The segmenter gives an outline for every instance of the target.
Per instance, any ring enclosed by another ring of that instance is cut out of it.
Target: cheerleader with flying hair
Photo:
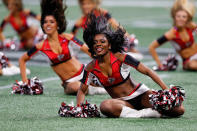
[[[123,52],[123,45],[125,41],[125,37],[124,36],[126,32],[123,28],[119,26],[114,30],[108,23],[106,18],[102,15],[97,18],[93,13],[88,16],[88,18],[84,32],[83,37],[89,48],[90,53],[94,59],[87,65],[85,69],[81,87],[78,91],[77,98],[77,104],[79,105],[84,102],[85,97],[85,93],[88,89],[88,85],[92,83],[96,85],[104,87],[109,95],[111,96],[111,99],[104,100],[100,105],[100,111],[105,115],[109,117],[130,117],[134,118],[147,117],[161,117],[162,115],[166,115],[170,117],[175,117],[180,116],[184,114],[184,106],[183,108],[182,103],[184,96],[184,91],[179,88],[175,86],[169,89],[165,83],[161,80],[157,74],[142,63],[131,56]],[[139,72],[148,76],[163,89],[158,92],[154,92],[149,89],[146,85],[135,81],[131,77],[132,73],[130,70],[131,67],[135,68]],[[164,97],[164,95],[166,99],[162,99],[159,97]],[[164,102],[167,100],[169,102]]]
[[[104,16],[107,20],[109,24],[111,24],[114,29],[116,29],[119,25],[119,24],[111,15],[107,10],[100,7],[101,1],[102,0],[78,0],[79,5],[82,13],[82,15],[75,23],[72,29],[72,34],[76,35],[78,31],[80,28],[85,29],[85,25],[87,18],[88,14],[92,12],[93,11],[95,16],[97,16],[104,15]],[[125,37],[127,37],[128,42],[129,43],[125,44],[124,49],[125,51],[131,53],[129,54],[140,60],[143,59],[143,55],[135,48],[137,46],[138,42],[138,41],[133,33],[131,36],[128,32],[127,34],[126,32]]]

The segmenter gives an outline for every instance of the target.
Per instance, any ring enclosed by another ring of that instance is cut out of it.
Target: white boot
[[[9,76],[14,75],[12,71],[11,71],[9,67],[5,67],[7,68],[3,68],[2,71],[2,75],[7,76]]]
[[[12,73],[15,74],[20,74],[20,70],[17,66],[13,65],[9,67]]]
[[[102,94],[107,94],[106,90],[102,87],[96,87],[89,85],[88,88],[88,94],[90,95],[92,95],[99,94],[97,95]]]
[[[123,106],[122,111],[120,115],[120,117],[125,118],[154,118],[152,117],[157,118],[161,117],[161,114],[157,112],[157,111],[150,108],[147,108],[140,110],[133,109],[129,107],[125,106]]]

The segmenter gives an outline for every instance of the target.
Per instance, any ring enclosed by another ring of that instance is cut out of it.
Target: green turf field
[[[196,73],[194,72],[188,72],[182,71],[181,67],[175,72],[163,72],[159,73],[159,74],[167,84],[177,84],[184,87],[186,91],[186,99],[184,103],[186,110],[185,114],[180,118],[146,119],[138,118],[140,119],[104,118],[60,118],[57,113],[59,107],[61,102],[64,101],[71,103],[73,100],[75,104],[75,96],[64,95],[63,90],[60,85],[60,80],[56,80],[52,81],[44,82],[45,89],[43,95],[37,96],[30,96],[14,95],[10,94],[11,89],[1,89],[0,92],[1,107],[0,108],[0,126],[2,131],[19,130],[60,130],[99,130],[136,130],[157,131],[158,129],[162,131],[169,131],[178,130],[191,131],[196,129],[197,113],[196,114],[197,106],[196,107],[197,101],[195,97],[197,90],[196,86],[197,82],[195,81]],[[32,66],[30,68],[32,72],[31,77],[36,75],[43,79],[50,77],[56,77],[50,68],[46,67],[42,68],[40,67]],[[136,80],[144,83],[151,88],[158,89],[160,88],[155,84],[148,78],[143,75],[136,72],[132,69],[132,75]],[[94,96],[87,96],[86,99],[98,105],[103,100],[110,97],[107,95],[96,95]],[[0,77],[1,82],[5,85],[12,82],[16,79],[20,79],[20,76],[14,76],[12,79],[7,77]],[[37,68],[40,68],[38,72]]]
[[[197,72],[187,72],[182,70],[181,61],[176,72],[158,72],[159,76],[164,80],[167,85],[173,84],[182,86],[186,91],[186,100],[183,102],[186,110],[185,114],[179,118],[174,118],[144,119],[140,118],[136,119],[110,118],[60,118],[57,113],[62,101],[66,101],[67,103],[76,102],[76,97],[74,96],[64,95],[60,79],[50,80],[48,78],[58,78],[49,66],[30,65],[26,66],[31,70],[31,75],[28,77],[37,76],[42,80],[45,80],[44,85],[45,87],[43,95],[37,96],[16,95],[12,95],[9,86],[17,80],[20,80],[20,76],[16,75],[11,77],[0,76],[0,131],[43,131],[65,130],[68,131],[91,131],[95,130],[102,131],[128,131],[159,131],[173,131],[177,130],[182,131],[196,131],[197,126],[197,101],[195,97],[197,92],[196,84]],[[140,42],[139,46],[146,47],[150,44],[149,43],[164,33],[171,25],[171,19],[169,13],[171,7],[154,7],[150,8],[138,6],[135,7],[111,6],[102,5],[111,12],[114,17],[128,30],[128,32],[136,34]],[[131,75],[139,82],[145,83],[149,88],[160,89],[151,79],[131,69]],[[80,15],[80,9],[76,6],[69,6],[67,12],[67,18],[69,23],[68,28],[68,32],[69,32],[71,25]],[[96,95],[94,96],[88,96],[85,98],[92,103],[96,103],[98,106],[104,99],[111,98],[107,95]],[[3,5],[0,5],[0,21],[5,16],[7,12]],[[30,5],[28,4],[24,6],[39,13],[39,5]],[[5,31],[5,35],[9,36],[13,36],[14,32],[8,27]],[[147,66],[152,67],[152,59],[144,59],[143,61]],[[77,36],[81,39],[82,34],[80,32]],[[171,46],[166,44],[165,48],[169,48]],[[142,0],[145,1],[157,1],[155,0]]]

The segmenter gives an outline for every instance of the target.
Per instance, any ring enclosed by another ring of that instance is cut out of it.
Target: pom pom
[[[185,92],[183,88],[179,86],[173,86],[168,90],[164,90],[152,91],[152,94],[149,95],[149,101],[151,104],[153,109],[157,110],[162,112],[163,111],[171,110],[173,107],[180,106],[184,100],[185,98]]]
[[[90,104],[90,103],[86,101],[86,103],[84,104],[79,105],[81,106],[76,106],[68,105],[64,102],[62,102],[61,107],[60,107],[58,112],[59,116],[64,117],[71,117],[80,118],[84,118],[91,117],[89,118],[96,117],[100,117],[100,112],[99,112],[97,107],[96,104]]]

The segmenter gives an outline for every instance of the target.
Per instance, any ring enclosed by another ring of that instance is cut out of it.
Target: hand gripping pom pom
[[[177,69],[178,65],[178,60],[175,55],[170,55],[170,53],[166,59],[162,61],[162,67],[159,67],[155,66],[154,65],[153,70],[158,71],[173,71]]]
[[[183,101],[184,101],[185,97],[185,92],[183,88],[179,86],[170,86],[172,87],[168,90],[164,90],[152,91],[152,94],[149,95],[149,101],[152,106],[152,108],[156,110],[161,112],[164,111],[171,110],[173,107],[180,106]]]
[[[100,117],[100,112],[98,110],[97,106],[95,104],[91,104],[86,101],[86,103],[85,104],[81,104],[81,106],[75,106],[67,105],[66,103],[62,102],[61,106],[58,112],[59,116],[64,117],[71,117],[80,118],[95,117]]]
[[[43,94],[43,85],[41,81],[42,80],[40,80],[36,77],[34,77],[28,80],[28,84],[25,83],[25,84],[21,81],[14,83],[12,87],[12,94],[19,94],[34,95],[38,95]]]

